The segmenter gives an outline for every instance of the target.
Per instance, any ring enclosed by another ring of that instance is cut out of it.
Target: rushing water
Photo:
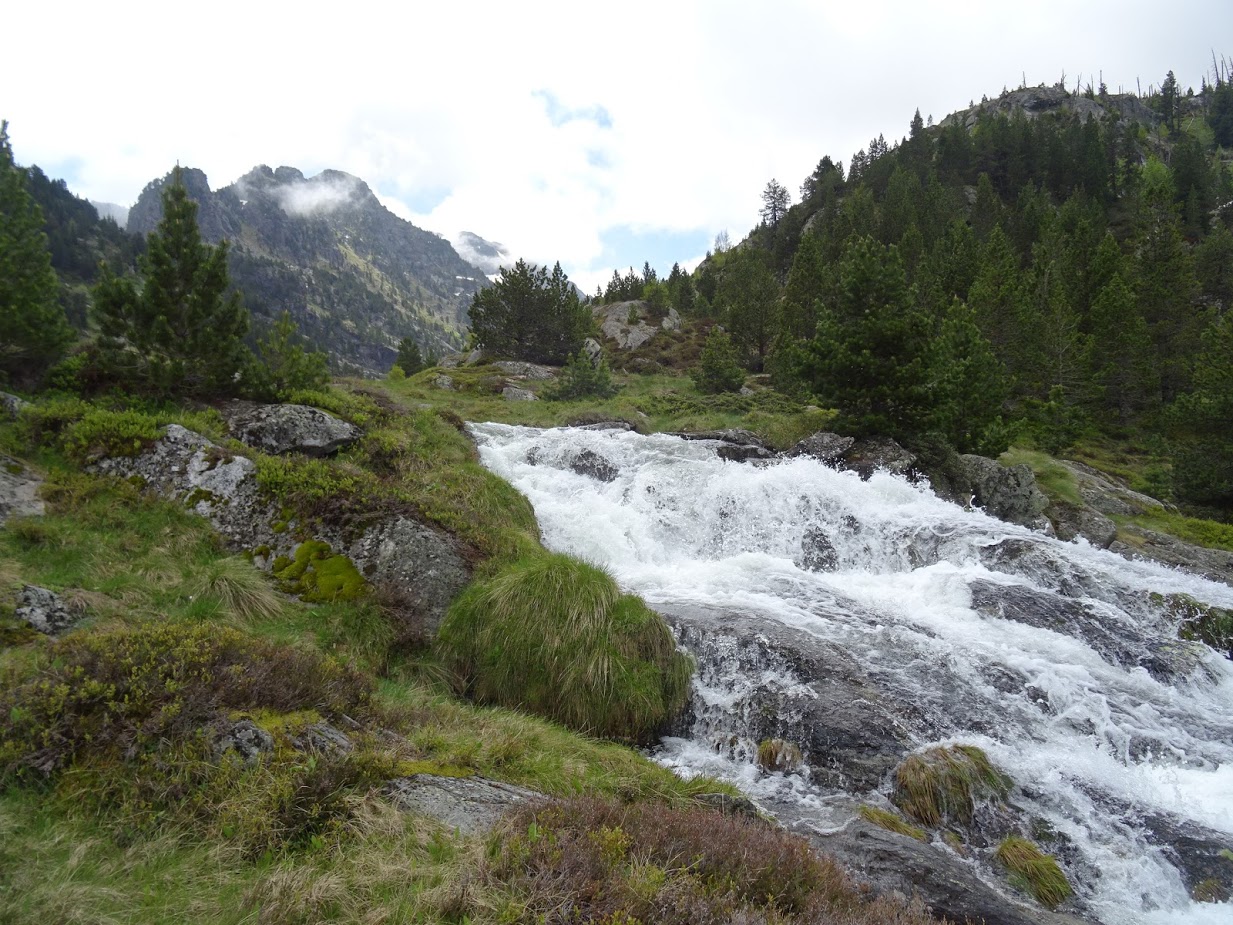
[[[1186,594],[1212,606],[1233,607],[1233,588],[1075,543],[1063,543],[940,500],[928,490],[879,472],[867,481],[804,458],[757,466],[721,461],[713,443],[608,430],[536,429],[486,424],[472,426],[484,463],[524,492],[535,508],[546,545],[604,566],[623,587],[664,608],[694,605],[756,615],[818,638],[850,655],[889,695],[910,703],[920,721],[911,731],[912,747],[955,742],[978,744],[1020,785],[1013,800],[1069,838],[1076,855],[1069,865],[1087,914],[1109,924],[1233,922],[1233,905],[1191,903],[1180,875],[1146,829],[1144,818],[1169,814],[1233,839],[1233,664],[1207,649],[1175,643],[1177,622],[1151,595]],[[840,823],[832,793],[799,774],[764,774],[740,750],[717,755],[711,725],[700,719],[691,738],[668,740],[660,758],[680,770],[725,775],[771,806],[793,805],[819,829]],[[977,603],[1003,592],[1070,615],[1071,623],[1006,619]],[[774,678],[732,678],[702,686],[695,697],[705,715],[723,714],[748,688]],[[813,536],[829,540],[828,572],[802,568]],[[603,478],[577,470],[583,450],[600,458]]]

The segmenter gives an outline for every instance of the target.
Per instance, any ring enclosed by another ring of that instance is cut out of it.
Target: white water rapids
[[[1086,914],[1110,925],[1233,922],[1233,905],[1193,903],[1167,852],[1153,843],[1143,818],[1169,814],[1233,839],[1233,663],[1212,651],[1179,643],[1184,668],[1149,672],[1152,650],[1169,655],[1178,624],[1150,594],[1186,594],[1208,605],[1233,608],[1233,588],[1145,562],[1133,562],[1082,543],[1064,543],[938,499],[927,489],[879,472],[866,482],[803,457],[759,466],[721,461],[713,443],[611,430],[536,429],[486,423],[471,426],[485,465],[514,484],[533,504],[547,546],[606,567],[621,586],[655,605],[693,604],[757,614],[842,647],[882,688],[911,704],[932,736],[911,744],[968,743],[980,746],[1017,784],[1013,802],[1048,822],[1072,844],[1077,857],[1069,866]],[[819,828],[840,824],[826,812],[836,797],[797,775],[765,774],[741,756],[718,756],[711,741],[668,740],[660,759],[679,770],[727,776],[756,798],[792,799],[808,808]],[[1003,617],[974,606],[973,596],[983,587],[1063,601],[1098,628],[1085,634]],[[833,571],[814,572],[797,566],[811,530],[824,533],[834,550]],[[607,462],[606,481],[571,469],[585,449]],[[731,692],[699,691],[719,703]]]

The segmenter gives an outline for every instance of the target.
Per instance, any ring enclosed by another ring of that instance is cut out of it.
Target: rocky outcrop
[[[1213,580],[1233,585],[1233,553],[1194,545],[1167,534],[1138,527],[1127,525],[1119,529],[1119,538],[1110,544],[1109,549],[1129,558],[1142,557],[1191,572]]]
[[[100,461],[92,467],[95,472],[140,479],[147,488],[169,498],[180,500],[208,519],[233,549],[252,552],[256,564],[269,570],[282,557],[293,560],[302,540],[326,544],[335,555],[344,555],[366,581],[399,607],[415,636],[434,634],[451,600],[470,579],[470,568],[459,544],[445,532],[401,514],[388,515],[360,530],[326,522],[309,525],[285,521],[282,512],[261,492],[256,479],[256,465],[248,458],[227,452],[204,437],[177,425],[168,425],[165,435],[138,457],[119,457]]]
[[[32,470],[19,461],[0,453],[0,527],[11,517],[40,516],[45,513],[45,505],[38,495],[42,479]]]
[[[647,303],[640,301],[626,301],[594,306],[593,313],[603,335],[615,343],[620,350],[634,350],[654,337],[659,328],[647,321]]]
[[[273,752],[274,740],[270,734],[250,720],[245,719],[227,723],[216,730],[210,742],[211,757],[217,762],[229,757],[233,757],[246,767],[255,766],[263,755]]]
[[[11,420],[16,420],[19,416],[22,410],[30,405],[30,403],[19,397],[6,392],[0,392],[0,414]]]
[[[1043,514],[1050,500],[1040,491],[1030,468],[1023,464],[1007,467],[994,460],[976,455],[966,454],[958,457],[957,478],[965,492],[969,494],[974,505],[983,509],[992,516],[1002,520],[1036,529],[1044,529],[1049,525]]]
[[[353,425],[317,408],[295,404],[279,404],[265,405],[248,402],[231,402],[220,409],[232,436],[249,446],[271,455],[295,453],[316,457],[330,456],[351,445],[361,436],[360,430]]]
[[[388,781],[384,789],[385,795],[401,809],[431,818],[447,828],[467,836],[482,833],[492,828],[506,812],[525,803],[546,800],[544,795],[532,790],[479,777],[449,777],[427,774],[416,774]]]
[[[827,465],[835,465],[855,443],[854,438],[823,431],[814,434],[800,441],[784,454],[792,458],[805,456],[814,459]]]
[[[26,623],[35,630],[46,635],[56,636],[72,627],[80,619],[81,614],[75,613],[54,593],[47,589],[26,584],[20,593],[18,606],[15,613],[17,619]]]
[[[1147,106],[1135,94],[1111,94],[1090,98],[1084,95],[1069,92],[1063,87],[1042,85],[1037,87],[1027,87],[1005,92],[996,98],[947,116],[940,124],[944,127],[958,121],[971,130],[982,114],[1010,116],[1019,115],[1030,120],[1052,113],[1074,113],[1084,120],[1091,118],[1102,120],[1111,112],[1125,119],[1153,126],[1160,121],[1160,116]]]

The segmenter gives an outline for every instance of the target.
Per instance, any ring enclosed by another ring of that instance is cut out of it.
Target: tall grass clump
[[[643,741],[684,703],[693,664],[678,650],[666,623],[637,597],[622,594],[606,572],[565,555],[545,554],[517,561],[467,589],[450,608],[438,634],[438,653],[455,675],[457,686],[480,702],[525,709],[587,733],[631,741]]]
[[[927,826],[938,826],[949,819],[964,824],[970,823],[977,799],[1003,800],[1009,793],[1012,781],[996,769],[982,750],[974,746],[957,745],[931,748],[919,754],[908,756],[895,770],[891,800],[910,817]]]
[[[1041,904],[1051,909],[1055,908],[1069,897],[1073,891],[1068,880],[1053,857],[1044,853],[1033,843],[1021,837],[1011,836],[1002,841],[993,857],[1009,870],[1012,884],[1035,897]]]

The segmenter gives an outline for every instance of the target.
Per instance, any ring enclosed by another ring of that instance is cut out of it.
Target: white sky
[[[203,169],[216,189],[260,164],[296,166],[310,176],[331,167],[360,176],[397,212],[448,238],[469,229],[539,263],[559,261],[586,292],[620,268],[649,261],[661,270],[699,258],[722,228],[739,240],[757,220],[761,189],[774,176],[794,192],[825,153],[845,163],[878,132],[891,141],[904,135],[915,108],[937,119],[975,99],[1018,86],[1102,73],[1111,90],[1159,84],[1168,69],[1197,89],[1215,54],[1233,55],[1233,3],[1228,0],[1003,3],[852,0],[840,2],[519,2],[289,3],[44,2],[6,9],[0,57],[0,118],[6,118],[18,163],[36,163],[85,198],[131,204],[145,184],[178,163]]]

